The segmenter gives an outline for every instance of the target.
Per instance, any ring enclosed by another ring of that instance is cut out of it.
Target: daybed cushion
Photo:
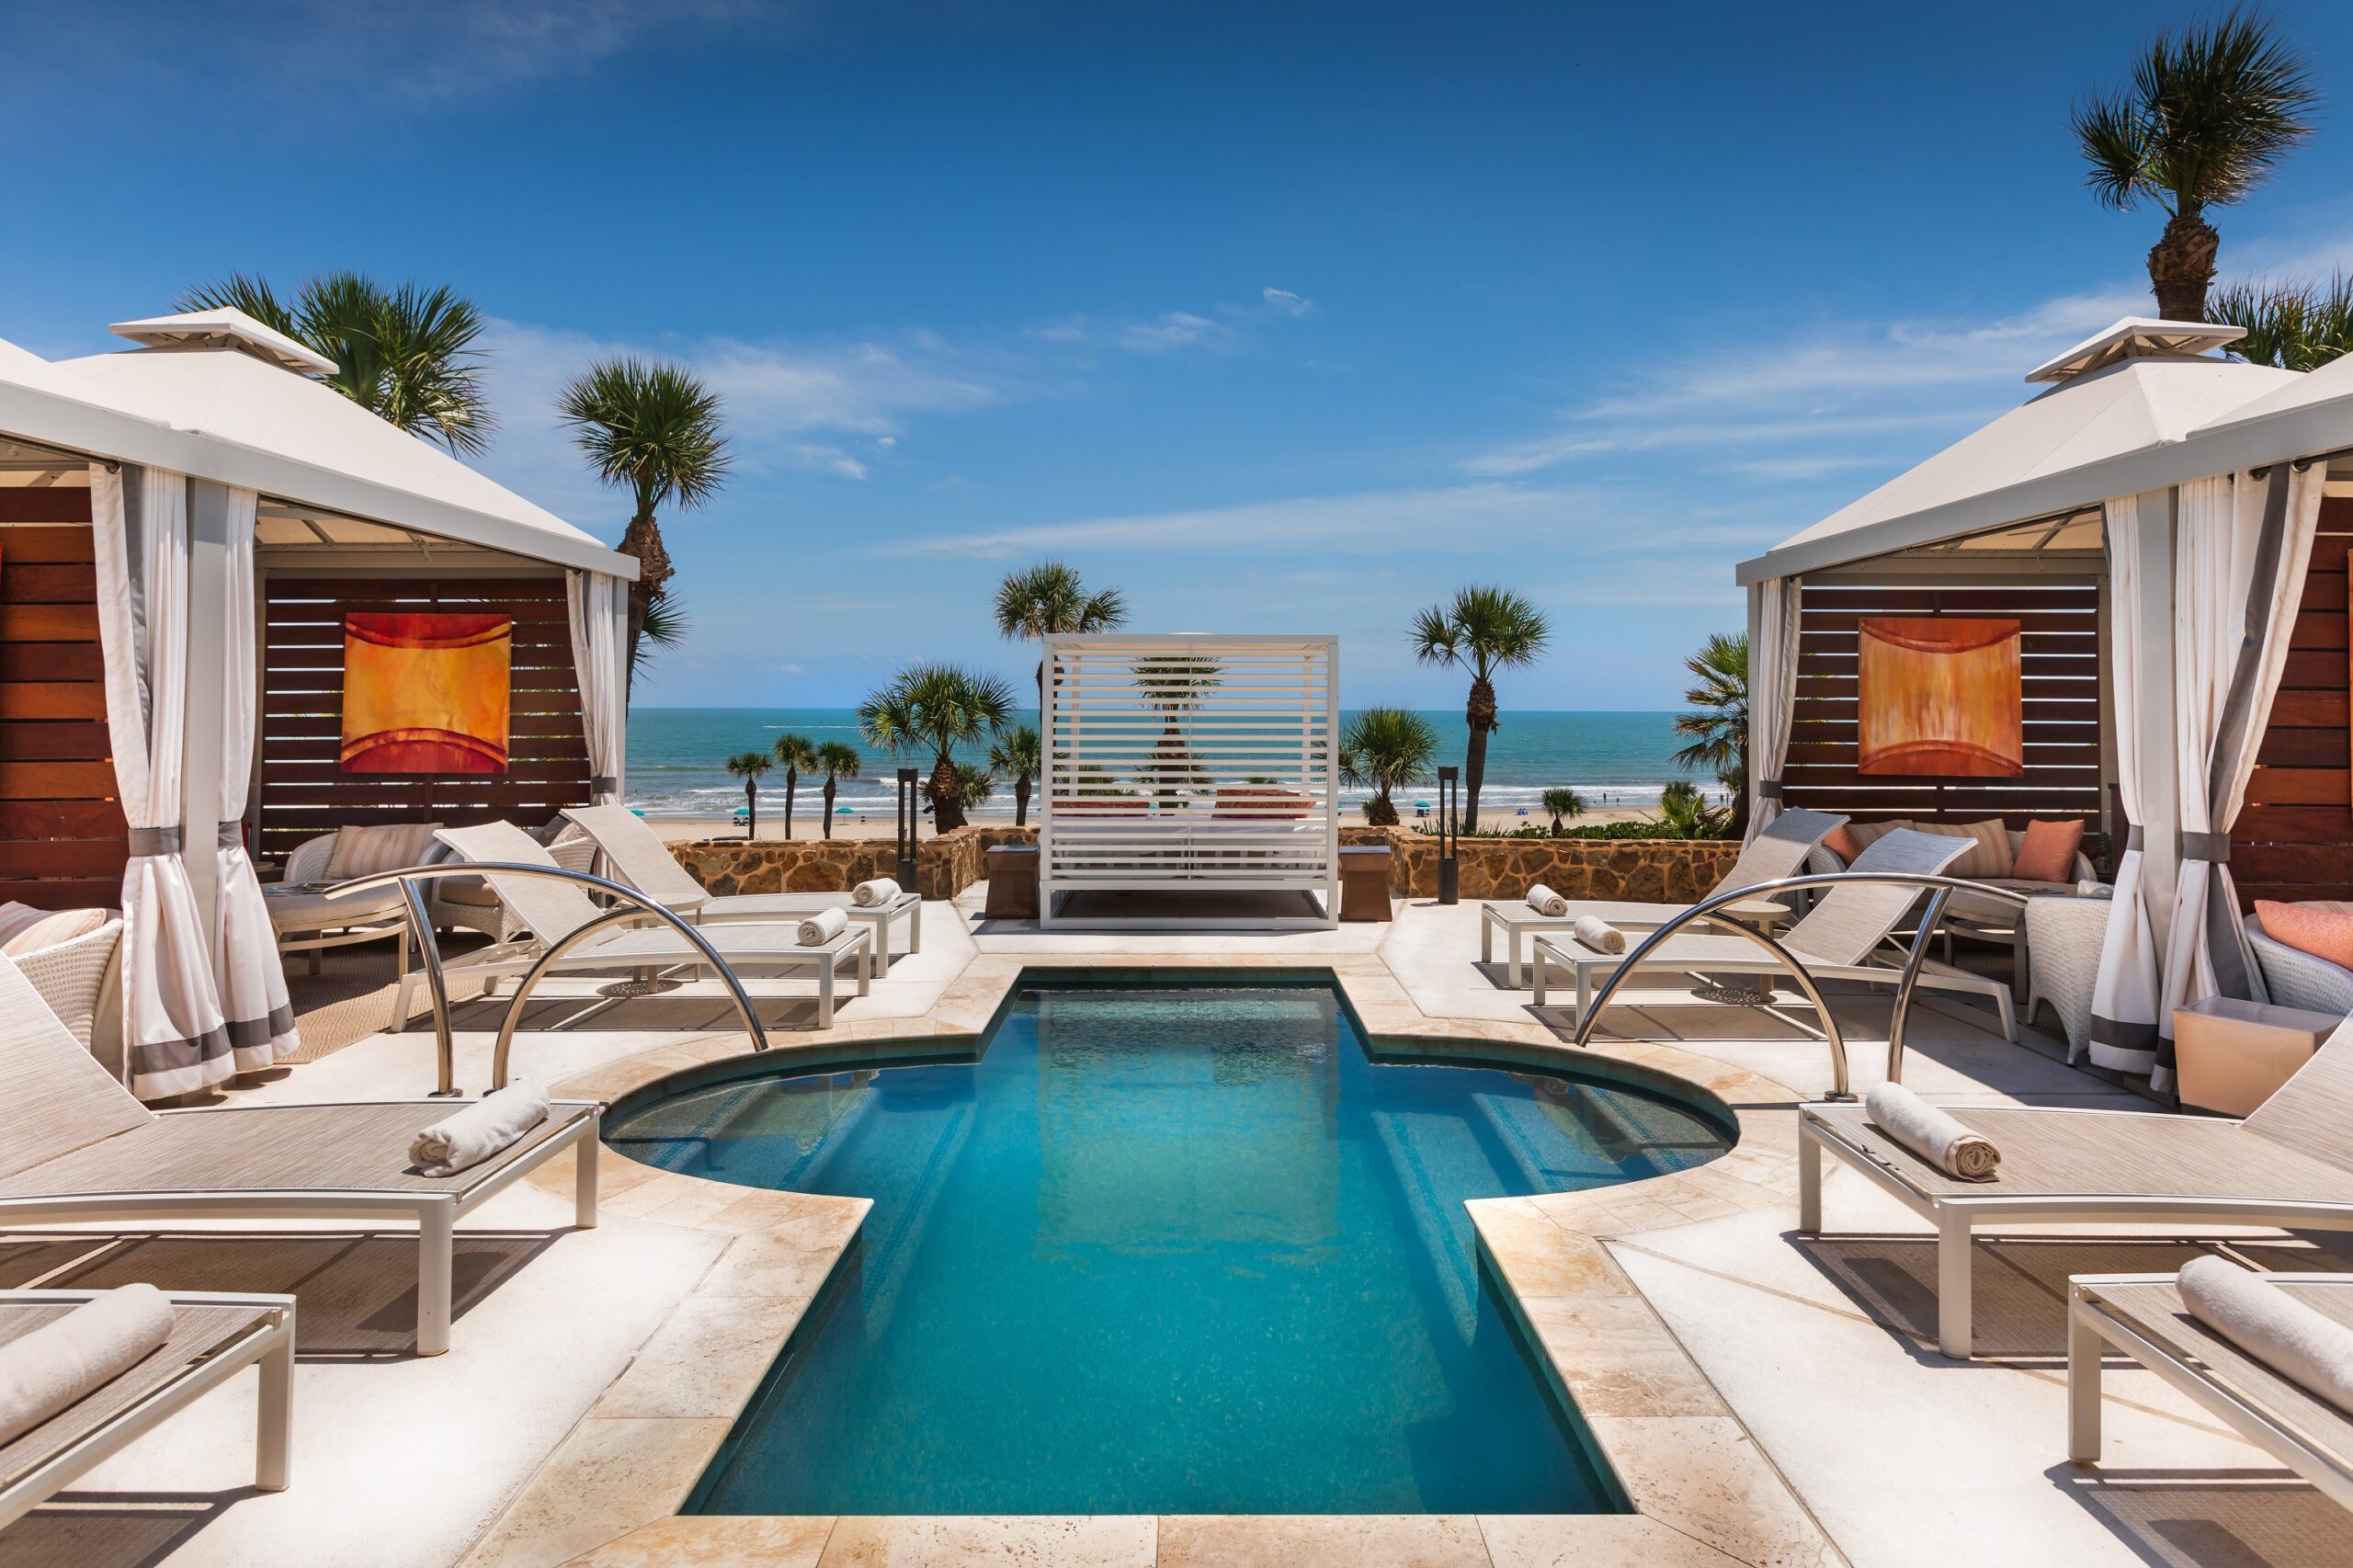
[[[2353,969],[2353,915],[2344,906],[2320,903],[2296,903],[2257,899],[2254,908],[2264,934],[2284,946],[2347,969]]]
[[[102,908],[85,908],[53,912],[38,909],[17,902],[0,903],[0,952],[13,958],[50,948],[92,934],[116,916],[115,912]]]
[[[2017,852],[2012,874],[2022,879],[2050,882],[2070,880],[2086,828],[2083,821],[2059,822],[2038,820],[2028,824]]]
[[[1961,918],[2007,926],[2015,925],[2023,915],[2018,904],[1965,892],[1955,892],[1948,906],[1948,914]],[[2075,881],[2007,877],[1975,879],[1988,886],[2002,888],[2026,894],[2071,897],[2077,896],[2078,889]]]

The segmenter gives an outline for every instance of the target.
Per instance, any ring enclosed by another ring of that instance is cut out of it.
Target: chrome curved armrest
[[[575,883],[619,899],[631,907],[604,914],[549,946],[517,987],[499,1032],[494,1055],[492,1090],[506,1087],[510,1044],[529,994],[557,959],[586,937],[642,915],[654,916],[680,933],[713,968],[728,990],[755,1050],[765,1052],[769,1043],[741,982],[703,933],[673,911],[633,888],[586,872],[522,863],[452,861],[381,872],[345,881],[323,891],[329,899],[396,882],[402,889],[426,977],[435,1021],[438,1096],[455,1096],[453,1041],[445,977],[421,883],[443,878],[491,874],[533,877]]]
[[[1745,886],[1700,900],[1643,938],[1606,978],[1580,1019],[1574,1043],[1588,1047],[1592,1030],[1612,995],[1651,951],[1685,926],[1699,922],[1745,937],[1767,949],[1786,969],[1817,1011],[1831,1052],[1834,1082],[1829,1099],[1852,1099],[1845,1043],[1830,1009],[1802,961],[1777,939],[1720,913],[1726,905],[1797,890],[1858,884],[1907,886],[1932,894],[1900,972],[1891,1019],[1887,1080],[1900,1083],[1905,1029],[1912,999],[1931,936],[1952,892],[1964,892],[2006,901],[2026,908],[2029,896],[2014,891],[1938,874],[1847,870],[1830,873],[1808,873]]]

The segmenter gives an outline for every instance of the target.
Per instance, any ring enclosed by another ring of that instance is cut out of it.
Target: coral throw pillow
[[[1823,839],[1823,846],[1836,854],[1841,862],[1850,866],[1864,847],[1855,835],[1850,824],[1842,824]]]
[[[2075,881],[2075,863],[2086,825],[2082,821],[2065,822],[2034,821],[2027,826],[2014,863],[2016,879],[2051,882]]]
[[[2254,906],[2265,934],[2286,946],[2327,960],[2343,968],[2353,969],[2353,915],[2339,907],[2257,900]]]

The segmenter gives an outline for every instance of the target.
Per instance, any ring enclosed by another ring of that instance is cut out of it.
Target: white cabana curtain
[[[1750,658],[1749,785],[1755,801],[1746,836],[1752,839],[1782,812],[1782,776],[1790,745],[1799,657],[1802,580],[1796,577],[1783,577],[1751,585],[1752,623],[1757,630]]]
[[[300,1045],[272,923],[244,841],[243,822],[251,777],[256,718],[256,492],[232,488],[228,492],[226,579],[223,599],[223,691],[213,956],[214,972],[235,1071],[249,1072],[272,1066]]]
[[[2096,980],[2087,1051],[2093,1063],[2115,1071],[2149,1074],[2156,1064],[2160,968],[2143,886],[2143,806],[2138,749],[2131,742],[2144,715],[2139,684],[2143,605],[2137,556],[2139,519],[2135,497],[2124,495],[2105,504],[2106,543],[2109,574],[2112,646],[2109,662],[2116,733],[2125,741],[2116,748],[2120,804],[2130,830],[2116,869],[2111,907]]]
[[[90,472],[98,608],[110,743],[119,791],[130,829],[130,858],[125,868],[120,969],[127,1077],[131,1092],[143,1099],[198,1090],[233,1074],[234,1067],[204,935],[182,857],[182,759],[188,677],[188,481],[168,471],[93,464]]]
[[[627,691],[620,610],[626,585],[618,577],[574,570],[567,573],[567,594],[572,646],[582,704],[584,736],[590,763],[592,805],[619,803],[624,754]]]
[[[2176,567],[2175,724],[2181,824],[2180,858],[2159,1015],[2163,1036],[2153,1082],[2160,1089],[2172,1085],[2170,1019],[2173,1009],[2215,995],[2263,999],[2262,982],[2238,917],[2238,895],[2228,867],[2231,829],[2238,815],[2284,665],[2325,489],[2325,464],[2299,472],[2280,462],[2260,478],[2247,472],[2191,482],[2180,488]]]

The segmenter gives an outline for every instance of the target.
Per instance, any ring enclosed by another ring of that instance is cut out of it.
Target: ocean
[[[864,778],[841,783],[836,804],[862,812],[891,811],[893,771],[904,762],[927,767],[928,758],[892,758],[860,743],[854,710],[847,709],[722,709],[640,708],[631,712],[626,799],[650,817],[722,816],[743,802],[743,784],[724,771],[727,756],[746,750],[768,751],[779,734],[795,731],[814,742],[843,741],[861,750]],[[1654,805],[1663,784],[1683,777],[1669,759],[1678,745],[1671,713],[1639,711],[1506,711],[1490,741],[1481,814],[1537,815],[1542,790],[1564,785],[1580,790],[1592,807]],[[1461,709],[1424,711],[1441,737],[1441,759],[1460,762],[1465,732]],[[762,818],[783,810],[783,778],[773,771],[761,781]],[[801,811],[817,811],[819,779],[803,778],[799,796]],[[1435,774],[1426,788],[1395,796],[1407,816],[1435,785]],[[1011,814],[1011,791],[1006,786],[984,810],[986,814]],[[1350,790],[1343,798],[1352,807],[1365,792]],[[1718,793],[1712,776],[1693,780]],[[985,746],[970,748],[972,762],[984,758]],[[1034,725],[1034,710],[1018,718]]]

